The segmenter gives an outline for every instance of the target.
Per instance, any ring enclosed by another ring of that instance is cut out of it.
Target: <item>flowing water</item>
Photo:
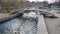
[[[0,34],[37,34],[37,21],[39,21],[35,18],[26,19],[22,18],[17,18],[13,19],[9,21],[2,23],[0,23]]]
[[[0,34],[36,34],[37,30],[37,23],[34,21],[32,21],[21,19],[18,20],[17,18],[15,19],[13,19],[7,22],[3,23],[0,24]]]

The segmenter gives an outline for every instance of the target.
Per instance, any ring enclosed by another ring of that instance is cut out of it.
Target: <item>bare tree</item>
[[[19,6],[25,2],[25,0],[0,0],[0,5],[2,8],[2,10],[6,10],[6,12],[8,12],[9,13],[12,9],[12,7],[16,7]],[[4,12],[4,11],[3,11],[3,12]]]

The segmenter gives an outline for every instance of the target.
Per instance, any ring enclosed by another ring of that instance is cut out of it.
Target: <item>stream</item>
[[[17,18],[13,19],[9,21],[2,23],[0,23],[0,34],[37,34],[37,24],[38,18],[28,18],[30,19],[26,18]]]

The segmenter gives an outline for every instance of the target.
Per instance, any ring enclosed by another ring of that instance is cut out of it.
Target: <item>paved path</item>
[[[60,15],[56,15],[59,16],[59,18],[45,18],[46,26],[47,24],[48,33],[51,34],[60,34],[60,19]]]
[[[38,19],[37,29],[38,28],[37,34],[48,34],[48,32],[46,26],[43,15],[40,15]]]

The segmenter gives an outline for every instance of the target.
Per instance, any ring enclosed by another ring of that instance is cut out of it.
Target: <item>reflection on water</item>
[[[33,21],[26,20],[22,19],[16,19],[18,18],[14,19],[13,19],[7,22],[0,24],[0,34],[36,34],[37,30],[37,22]]]

